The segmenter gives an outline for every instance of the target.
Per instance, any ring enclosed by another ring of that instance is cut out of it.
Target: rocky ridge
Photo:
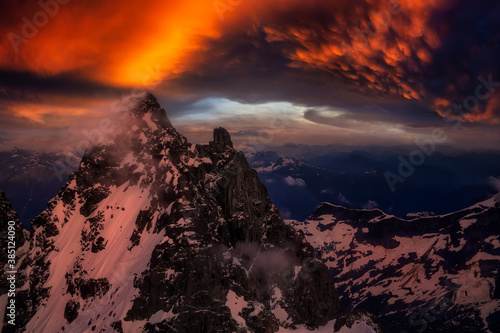
[[[215,129],[213,141],[205,145],[192,145],[173,128],[164,111],[150,93],[138,103],[115,132],[115,138],[86,151],[78,169],[44,211],[32,221],[28,252],[19,261],[27,278],[18,291],[18,298],[23,305],[18,308],[19,325],[15,331],[43,332],[274,332],[284,329],[298,329],[305,331],[333,323],[341,314],[340,303],[334,287],[331,274],[301,233],[284,223],[254,170],[249,167],[243,154],[233,149],[229,133],[223,128]],[[13,329],[4,325],[5,332]]]

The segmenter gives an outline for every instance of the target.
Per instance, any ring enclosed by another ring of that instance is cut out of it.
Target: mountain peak
[[[161,126],[170,122],[154,96],[147,93],[130,112],[129,116],[111,140],[89,149],[83,158],[79,168],[41,214],[32,220],[29,252],[20,260],[22,267],[29,267],[27,283],[17,293],[21,304],[28,304],[18,310],[19,325],[31,332],[81,332],[91,324],[95,332],[108,332],[116,326],[123,332],[140,331],[224,332],[257,331],[276,332],[280,327],[301,326],[313,329],[323,326],[340,315],[341,307],[328,268],[317,260],[316,253],[301,235],[283,221],[256,172],[249,167],[243,154],[235,150],[228,131],[223,128],[215,128],[213,141],[206,145],[193,145],[172,127]]]
[[[166,128],[172,127],[172,125],[166,114],[166,112],[160,105],[157,100],[155,96],[149,92],[147,92],[142,99],[140,99],[135,107],[130,110],[130,114],[135,117],[144,119],[145,116],[149,114],[150,116],[150,120],[157,124],[159,127]]]

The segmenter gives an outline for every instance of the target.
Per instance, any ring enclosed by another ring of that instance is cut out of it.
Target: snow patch
[[[498,238],[500,237],[498,236],[490,236],[484,241],[488,242],[493,245],[494,249],[500,248],[500,242]]]
[[[477,219],[462,219],[461,221],[460,219],[460,224],[463,230],[467,229],[469,227],[476,222],[477,222]]]
[[[225,305],[229,308],[233,319],[237,322],[240,327],[246,327],[245,319],[240,315],[243,309],[244,308],[248,306],[248,302],[245,301],[243,297],[241,297],[237,296],[235,292],[231,290],[230,290],[227,295],[227,300]]]

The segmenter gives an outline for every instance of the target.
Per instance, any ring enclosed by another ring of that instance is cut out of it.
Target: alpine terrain
[[[19,227],[19,221],[4,197],[0,205],[2,230],[6,229],[7,221],[14,220],[17,226],[16,325],[8,324],[7,312],[3,312],[3,332],[281,332],[317,330],[321,332],[378,332],[376,318],[362,310],[343,314],[331,273],[301,232],[284,223],[255,170],[249,167],[243,153],[234,150],[228,132],[222,128],[214,129],[214,138],[209,144],[193,145],[175,130],[154,96],[147,94],[116,127],[114,137],[88,150],[83,157],[79,167],[56,197],[49,201],[46,210],[32,220],[29,235]],[[0,309],[5,310],[8,296],[1,288]]]
[[[410,219],[401,219],[376,209],[350,209],[327,203],[321,204],[305,222],[289,221],[289,223],[305,233],[306,239],[322,253],[323,260],[332,273],[342,303],[347,309],[361,307],[378,316],[384,328],[391,332],[450,332],[458,328],[462,332],[500,332],[500,193],[496,196],[454,213],[439,216],[426,214],[414,214]]]

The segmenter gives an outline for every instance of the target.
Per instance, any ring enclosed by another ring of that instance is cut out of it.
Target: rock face
[[[416,217],[410,220],[400,219],[378,210],[355,210],[325,203],[320,205],[312,216],[304,222],[289,221],[298,229],[304,231],[307,240],[320,251],[334,278],[342,303],[347,310],[356,307],[364,308],[379,317],[382,324],[389,332],[450,332],[457,328],[462,332],[500,332],[500,193],[492,198],[455,213],[439,216]]]
[[[249,167],[243,154],[233,149],[229,133],[221,128],[214,130],[214,140],[207,145],[192,145],[175,130],[154,97],[148,94],[115,129],[115,138],[108,144],[96,146],[86,152],[77,171],[70,176],[69,181],[49,204],[46,210],[32,221],[29,252],[21,261],[29,281],[18,289],[19,300],[25,305],[19,307],[17,331],[41,332],[276,332],[280,327],[310,329],[325,325],[340,314],[340,306],[331,274],[301,233],[284,223],[254,170]]]

